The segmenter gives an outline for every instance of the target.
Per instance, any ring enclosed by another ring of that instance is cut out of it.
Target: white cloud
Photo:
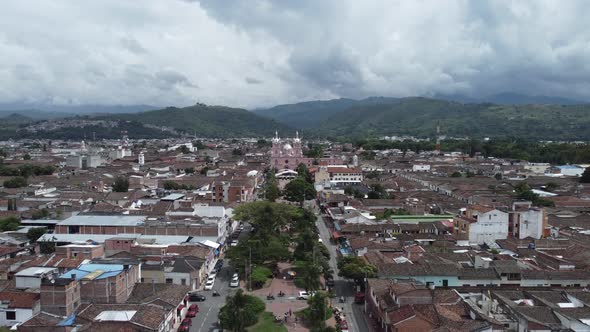
[[[425,0],[421,1],[359,0],[287,1],[253,0],[245,1],[215,0],[191,1],[169,0],[119,1],[22,0],[3,3],[0,24],[0,83],[0,102],[19,101],[125,104],[185,105],[197,102],[248,107],[319,98],[343,97],[428,95],[440,93],[459,93],[478,96],[507,91],[590,99],[590,64],[590,31],[584,25],[589,19],[584,1],[507,1]]]

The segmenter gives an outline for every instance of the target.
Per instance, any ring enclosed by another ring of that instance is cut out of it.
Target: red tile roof
[[[8,301],[8,308],[16,308],[31,309],[36,305],[34,304],[40,300],[40,294],[36,293],[9,291],[0,292],[0,301]]]

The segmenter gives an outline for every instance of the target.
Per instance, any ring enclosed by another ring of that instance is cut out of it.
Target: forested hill
[[[366,106],[384,104],[389,104],[397,102],[398,98],[380,97],[369,97],[369,98],[358,100],[344,98],[321,101],[311,101],[292,104],[287,104],[275,106],[267,109],[258,109],[251,111],[256,114],[277,120],[279,122],[291,125],[290,126],[303,129],[317,127],[318,124],[330,118],[331,116],[355,106]]]
[[[209,106],[201,104],[183,108],[169,107],[164,109],[133,114],[110,115],[98,118],[113,120],[119,120],[136,121],[145,124],[168,127],[180,130],[190,134],[194,134],[204,137],[243,137],[272,136],[276,130],[284,132],[287,131],[295,131],[286,125],[279,123],[274,120],[259,116],[243,109],[225,107],[221,106]]]
[[[305,135],[319,134],[335,137],[375,137],[389,135],[435,136],[437,123],[441,126],[442,133],[448,136],[499,137],[517,137],[525,139],[562,140],[590,140],[590,105],[500,105],[489,103],[463,103],[451,101],[418,97],[396,99],[385,98],[371,104],[357,104],[332,101],[322,102],[332,106],[328,110],[319,102],[312,102],[276,107],[265,111],[274,110],[279,113],[271,115],[278,121],[298,124],[292,118],[303,117],[308,125],[300,125],[300,128],[309,128]],[[258,112],[266,116],[272,116],[265,112]],[[378,100],[376,97],[365,100]],[[336,103],[343,107],[335,107]]]

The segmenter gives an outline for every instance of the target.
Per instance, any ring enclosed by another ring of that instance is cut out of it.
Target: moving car
[[[196,302],[201,302],[206,300],[206,297],[204,295],[196,293],[192,293],[190,294],[189,295],[189,301]]]
[[[214,280],[208,280],[205,285],[204,288],[206,290],[212,290],[214,285]]]
[[[297,297],[298,300],[307,300],[307,299],[315,294],[315,292],[300,291],[298,296]]]

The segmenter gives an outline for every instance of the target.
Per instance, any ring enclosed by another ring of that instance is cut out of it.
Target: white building
[[[429,172],[431,169],[431,165],[425,164],[414,164],[412,167],[412,171],[415,172]]]
[[[461,213],[454,218],[454,226],[455,236],[460,240],[467,240],[471,243],[481,245],[485,243],[491,244],[500,239],[506,239],[508,236],[509,214],[500,210],[482,207],[476,208],[462,209]]]
[[[40,312],[40,298],[39,293],[12,291],[4,291],[0,293],[0,326],[11,327],[24,322]]]
[[[324,184],[329,181],[332,184],[352,184],[361,183],[363,179],[362,170],[358,168],[350,168],[343,166],[334,167],[326,166],[320,166],[318,170],[315,173],[315,184]]]
[[[23,270],[15,274],[16,288],[19,289],[40,289],[41,281],[42,279],[47,278],[52,279],[58,275],[58,268],[38,267],[31,267]]]

